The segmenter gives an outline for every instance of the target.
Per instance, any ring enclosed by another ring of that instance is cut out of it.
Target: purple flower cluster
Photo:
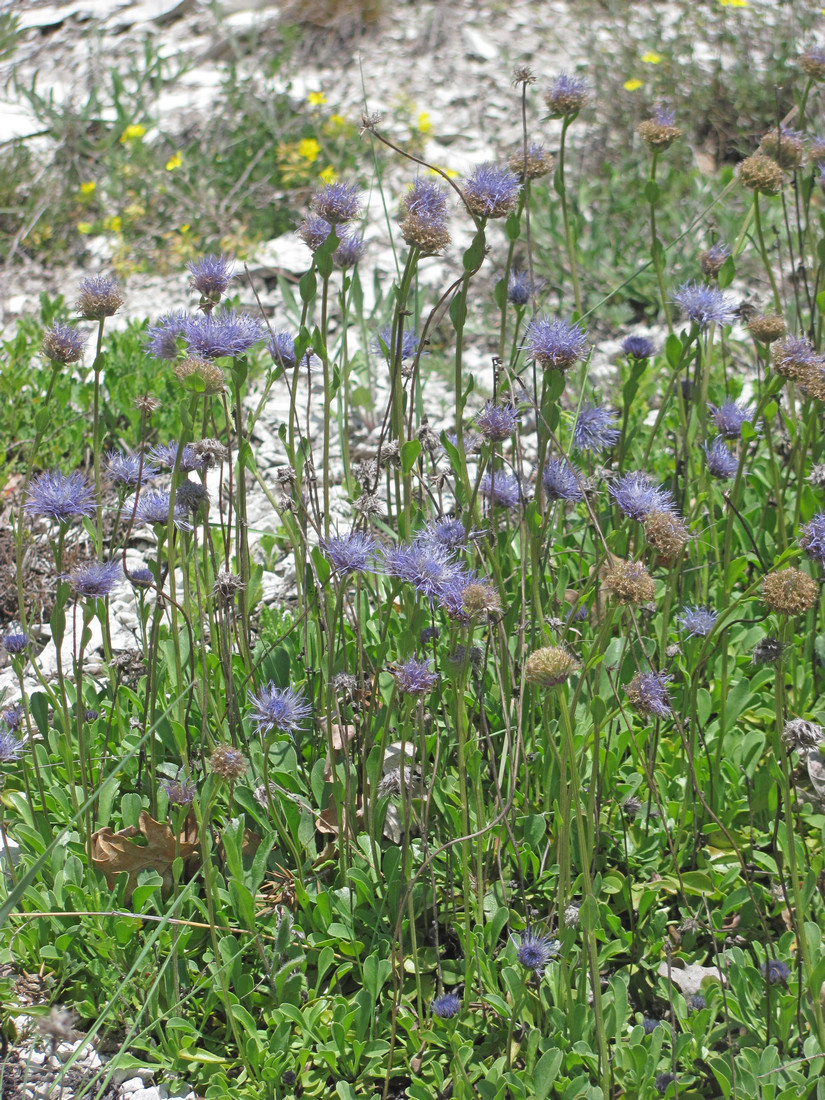
[[[226,357],[239,357],[243,355],[263,339],[265,331],[258,320],[246,314],[240,314],[233,310],[223,310],[216,314],[211,313],[187,317],[184,322],[182,334],[187,344],[188,351],[206,359],[214,359]]]
[[[718,289],[699,282],[685,282],[672,296],[672,301],[679,306],[693,323],[704,329],[711,324],[726,325],[734,320],[734,309],[730,300]]]
[[[249,698],[253,708],[250,720],[258,733],[263,735],[275,730],[293,735],[302,728],[305,721],[312,713],[312,707],[302,692],[289,687],[282,689],[277,688],[271,681],[268,686],[257,693],[250,692]]]
[[[293,369],[296,365],[295,340],[292,334],[286,331],[279,331],[270,335],[267,343],[267,347],[275,364],[285,369]]]
[[[331,225],[336,225],[347,222],[359,216],[361,209],[360,199],[357,187],[354,183],[349,183],[341,181],[334,181],[327,184],[313,196],[311,204],[312,211]]]
[[[107,478],[115,484],[124,487],[134,487],[157,476],[160,470],[144,457],[141,470],[141,456],[114,451],[107,453],[105,473]]]
[[[12,631],[0,637],[0,642],[8,654],[15,656],[21,654],[26,650],[29,644],[29,638],[23,631]]]
[[[721,437],[716,437],[711,443],[704,446],[707,462],[708,470],[713,477],[719,480],[728,480],[736,475],[739,464],[737,457],[727,448]]]
[[[178,339],[183,337],[189,315],[180,310],[174,313],[168,313],[161,316],[156,323],[147,330],[145,345],[147,352],[157,358],[163,360],[171,361],[177,358],[179,352]]]
[[[527,305],[536,289],[527,272],[519,271],[513,269],[510,273],[508,282],[507,295],[508,301],[519,307]]]
[[[655,347],[651,341],[645,337],[634,335],[630,335],[622,341],[621,349],[628,358],[639,360],[650,359],[655,353]]]
[[[396,682],[399,692],[404,695],[422,696],[430,692],[438,681],[439,675],[430,668],[430,661],[426,659],[422,661],[412,657],[401,664],[394,667],[391,670]]]
[[[344,576],[355,573],[375,572],[376,564],[377,541],[374,536],[361,532],[353,532],[348,535],[332,537],[321,541],[321,548],[333,567],[334,571]]]
[[[135,525],[148,524],[165,526],[168,522],[170,505],[170,491],[158,489],[149,489],[140,494],[135,511]],[[176,499],[174,504],[173,521],[176,527],[181,530],[191,530],[191,524],[188,519],[186,508]]]
[[[642,522],[653,512],[672,512],[674,507],[672,495],[669,491],[655,486],[646,473],[639,471],[634,471],[618,477],[610,484],[608,491],[624,514],[631,518]]]
[[[511,437],[517,429],[520,416],[519,412],[515,405],[511,404],[500,405],[493,401],[488,401],[480,413],[476,416],[475,423],[481,435],[489,442],[501,442]]]
[[[47,516],[56,522],[65,523],[73,518],[93,515],[95,510],[95,492],[84,476],[77,472],[67,475],[59,471],[43,472],[33,478],[29,486],[23,509],[28,515]]]
[[[825,512],[821,512],[814,515],[809,523],[802,526],[802,533],[799,541],[808,556],[825,566]]]
[[[223,255],[219,256],[210,254],[198,260],[191,261],[186,265],[191,275],[190,286],[205,298],[216,301],[226,292],[231,279],[235,277],[233,258]]]
[[[514,211],[517,205],[521,187],[519,177],[507,167],[500,167],[488,162],[476,167],[470,176],[463,181],[462,192],[469,209],[476,215],[495,218],[503,217]]]
[[[156,445],[151,452],[151,458],[162,466],[173,470],[177,459],[179,444],[173,442],[166,445]],[[179,466],[179,470],[183,472],[193,472],[202,469],[203,461],[187,443],[182,450]]]
[[[542,976],[547,965],[558,954],[560,945],[549,933],[543,933],[537,930],[528,929],[521,934],[517,950],[517,960],[524,968],[535,972],[538,977]]]
[[[677,618],[677,623],[685,633],[687,637],[696,636],[705,637],[711,633],[718,617],[718,612],[708,608],[686,606],[682,612]]]
[[[389,361],[394,355],[396,350],[392,342],[392,326],[387,326],[379,329],[376,337],[372,344],[372,350],[385,356]],[[401,361],[410,359],[416,354],[419,344],[419,338],[413,330],[403,330],[401,345]]]
[[[508,471],[500,469],[492,472],[487,472],[482,476],[479,486],[479,493],[493,505],[498,505],[511,509],[518,508],[521,498],[521,487],[518,477]]]
[[[456,1016],[460,1012],[461,1006],[461,1001],[460,997],[453,993],[446,993],[433,1000],[431,1007],[432,1014],[441,1019],[449,1019]]]
[[[587,354],[587,343],[584,330],[579,324],[566,321],[558,317],[548,318],[544,317],[531,320],[526,329],[524,347],[532,358],[544,369],[568,370],[577,360],[583,360]]]
[[[725,439],[732,440],[740,438],[742,425],[746,421],[752,423],[756,412],[755,408],[742,402],[728,400],[718,407],[708,403],[708,409],[714,422],[720,433]]]
[[[619,441],[620,431],[615,426],[618,419],[616,413],[606,408],[595,406],[583,406],[579,411],[573,433],[573,445],[578,450],[597,452],[611,449]]]
[[[106,562],[90,561],[83,564],[64,578],[75,595],[80,598],[104,598],[109,596],[123,576],[120,564],[114,561]]]
[[[542,477],[542,483],[549,500],[581,501],[585,497],[581,488],[581,472],[564,458],[549,458]]]
[[[15,762],[22,756],[24,749],[24,743],[10,730],[0,730],[0,763],[11,763]]]

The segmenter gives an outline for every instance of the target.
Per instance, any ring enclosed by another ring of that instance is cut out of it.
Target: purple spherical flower
[[[579,470],[565,458],[555,458],[551,457],[548,461],[542,477],[542,484],[548,497],[553,500],[580,501],[584,499],[584,495],[580,486],[581,480],[581,475]]]
[[[66,365],[79,361],[83,353],[86,339],[86,335],[73,326],[56,321],[44,334],[41,345],[42,354],[54,363]]]
[[[559,952],[559,943],[548,933],[543,933],[537,930],[528,929],[520,935],[517,956],[518,961],[524,968],[535,972],[538,977],[542,976],[545,968],[548,964]]]
[[[799,540],[801,545],[809,557],[825,566],[825,512],[821,512],[814,515],[809,523],[802,526],[802,533]]]
[[[454,1017],[460,1012],[461,1006],[461,1001],[460,997],[453,993],[446,993],[434,999],[431,1006],[431,1010],[433,1015],[441,1019],[448,1019]]]
[[[734,318],[734,308],[730,300],[718,289],[699,282],[685,282],[672,296],[672,301],[686,313],[689,319],[703,329],[712,323],[722,325],[730,324]]]
[[[179,443],[173,442],[166,445],[156,445],[151,452],[151,458],[161,465],[173,470],[177,459]],[[183,472],[193,472],[203,469],[204,462],[187,443],[182,450],[179,466],[179,470]]]
[[[132,487],[158,476],[159,469],[144,457],[141,468],[141,456],[114,451],[110,451],[106,457],[105,473],[108,479],[117,485]]]
[[[362,259],[365,251],[365,244],[362,236],[355,232],[349,231],[341,234],[340,242],[333,255],[333,261],[339,268],[344,269],[352,267]]]
[[[206,359],[242,356],[264,337],[264,329],[258,320],[246,314],[240,314],[233,310],[223,310],[217,313],[204,314],[187,318],[184,324],[183,334],[189,350]]]
[[[444,586],[461,570],[454,560],[451,553],[445,546],[429,541],[416,540],[411,543],[403,544],[384,550],[383,561],[385,572],[390,576],[413,585],[417,593],[432,601],[438,598]]]
[[[24,751],[24,743],[11,731],[0,730],[0,763],[12,763],[17,761],[22,755]]]
[[[476,417],[475,422],[476,426],[483,437],[490,442],[499,442],[510,438],[517,429],[520,414],[515,405],[511,404],[500,405],[493,401],[488,401],[482,410]]]
[[[509,509],[517,509],[521,498],[521,488],[518,478],[513,474],[507,471],[499,469],[492,472],[486,472],[482,477],[479,486],[479,493],[494,505],[500,505]]]
[[[411,186],[410,190],[404,198],[402,203],[405,213],[413,216],[424,221],[436,221],[440,225],[445,222],[448,214],[447,193],[444,187],[434,180],[417,178]]]
[[[361,209],[360,198],[356,184],[339,181],[334,181],[327,184],[314,195],[311,204],[312,211],[332,225],[336,225],[347,222],[359,216]]]
[[[123,302],[117,283],[114,279],[103,276],[91,276],[83,279],[80,284],[76,307],[77,311],[85,320],[101,320],[115,314]]]
[[[149,327],[146,334],[145,348],[147,352],[159,359],[171,361],[177,358],[179,353],[178,339],[183,336],[189,316],[186,312],[180,310],[174,313],[168,313],[161,316],[155,325]]]
[[[643,521],[653,512],[672,512],[674,507],[671,492],[655,486],[646,473],[639,471],[634,471],[616,478],[607,489],[623,513],[633,519]]]
[[[453,550],[467,543],[467,533],[462,520],[445,517],[432,522],[418,534],[417,539],[425,542],[429,541],[441,545],[449,550]]]
[[[786,984],[791,974],[791,968],[784,961],[773,959],[769,959],[762,963],[760,967],[761,974],[765,977],[769,984]]]
[[[390,670],[395,678],[399,693],[407,695],[424,695],[431,691],[440,678],[437,673],[431,670],[429,660],[420,661],[412,657],[401,664],[394,666]]]
[[[634,707],[642,714],[649,714],[659,717],[665,717],[671,713],[671,707],[668,686],[671,676],[665,673],[657,673],[652,671],[637,674],[625,688],[627,695]]]
[[[684,631],[688,637],[695,636],[705,637],[710,634],[718,617],[718,612],[708,608],[686,606],[677,619],[678,626]]]
[[[645,1016],[643,1017],[642,1026],[645,1034],[652,1034],[657,1028],[661,1026],[662,1022],[660,1019],[652,1017]]]
[[[18,655],[24,652],[30,644],[28,636],[23,632],[17,631],[13,631],[1,636],[0,641],[8,654],[13,655]]]
[[[476,573],[461,566],[457,566],[446,578],[440,586],[437,595],[439,606],[450,618],[456,621],[467,623],[472,621],[473,616],[468,610],[465,603],[465,593],[470,585],[484,586],[484,582],[480,579]]]
[[[528,304],[533,294],[537,288],[530,278],[529,273],[513,269],[510,273],[507,290],[507,300],[517,306],[524,306]]]
[[[334,571],[343,575],[355,573],[375,572],[375,562],[377,542],[374,536],[361,532],[354,532],[348,535],[336,536],[320,541],[321,548],[333,567]]]
[[[138,567],[130,571],[127,578],[133,586],[140,588],[147,588],[155,585],[155,577],[149,568],[145,567]]]
[[[463,181],[462,194],[469,209],[475,214],[481,217],[501,218],[508,215],[517,208],[521,186],[519,177],[507,167],[501,167],[491,163],[485,163],[476,167],[470,176]]]
[[[740,438],[742,425],[746,421],[752,423],[756,412],[754,406],[748,405],[743,402],[728,400],[718,407],[708,403],[708,410],[721,435],[726,439],[732,440]]]
[[[95,510],[95,492],[84,476],[77,472],[65,476],[61,471],[43,472],[32,479],[28,489],[23,509],[29,515],[48,516],[57,522],[64,523],[75,517],[92,516]]]
[[[267,344],[268,349],[276,366],[280,366],[286,369],[292,369],[296,366],[295,339],[289,332],[279,331],[270,335]]]
[[[618,417],[611,409],[595,406],[583,406],[579,411],[573,433],[573,444],[576,449],[594,452],[604,451],[613,447],[619,441],[620,431],[615,427]]]
[[[313,253],[325,242],[332,228],[327,220],[314,213],[309,213],[297,230],[297,234]]]
[[[736,475],[739,464],[737,457],[730,451],[720,437],[716,437],[710,444],[704,444],[708,470],[712,477],[721,480],[726,480],[732,478]]]
[[[5,725],[8,730],[15,731],[19,730],[22,724],[24,713],[23,706],[18,703],[5,709],[0,715],[0,721]]]
[[[388,356],[383,347],[388,349],[389,357],[394,356],[396,349],[393,345],[392,338],[392,326],[386,326],[379,329],[376,337],[373,341],[371,346],[373,351]],[[414,331],[405,329],[402,334],[401,347],[401,361],[412,358],[418,350],[419,339]],[[383,341],[384,347],[380,346]]]
[[[630,335],[622,341],[621,349],[628,358],[639,360],[650,359],[655,353],[655,345],[647,338],[642,336]]]
[[[163,779],[161,785],[167,796],[169,804],[183,807],[192,805],[197,794],[197,788],[192,781],[185,777],[181,779]]]
[[[289,687],[282,689],[277,688],[271,681],[268,686],[255,694],[251,692],[249,696],[253,709],[250,720],[258,733],[263,734],[276,730],[290,734],[294,734],[303,726],[304,722],[312,713],[312,708],[302,692]]]
[[[170,503],[170,491],[158,489],[148,489],[141,493],[138,499],[134,517],[135,524],[139,525],[144,523],[164,526],[168,523]],[[182,503],[176,498],[174,505],[173,522],[178,529],[187,531],[192,529],[186,509]]]
[[[91,561],[83,564],[64,578],[76,596],[82,598],[105,598],[112,592],[122,578],[122,571],[119,562],[114,561],[106,562]]]
[[[584,330],[579,324],[568,322],[558,317],[548,318],[533,319],[527,326],[523,348],[542,368],[566,371],[577,361],[586,358],[588,348]]]
[[[545,102],[552,117],[562,118],[575,116],[587,102],[588,94],[586,81],[582,78],[562,73],[554,79],[549,91],[545,94]]]
[[[204,297],[216,302],[225,293],[231,280],[235,275],[233,270],[234,260],[227,256],[210,254],[200,259],[191,261],[186,265],[191,275],[190,286]]]

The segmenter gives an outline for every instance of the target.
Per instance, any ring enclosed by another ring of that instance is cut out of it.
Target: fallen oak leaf
[[[188,814],[177,842],[168,822],[157,822],[144,809],[139,816],[138,828],[131,826],[116,833],[108,826],[92,834],[92,862],[104,875],[110,889],[115,888],[119,874],[126,873],[128,877],[125,898],[127,905],[138,882],[139,872],[154,869],[163,879],[162,894],[168,893],[173,886],[172,865],[177,855],[185,861],[187,874],[191,872],[198,859],[199,847],[197,823],[193,813]],[[140,843],[137,838],[142,838],[145,843]]]

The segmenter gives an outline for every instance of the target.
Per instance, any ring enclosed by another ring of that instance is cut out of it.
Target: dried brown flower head
[[[768,195],[778,194],[782,187],[783,181],[783,175],[781,167],[771,158],[761,153],[757,153],[747,158],[740,164],[739,177],[742,184],[749,189],[758,193]]]
[[[655,592],[654,582],[643,562],[614,559],[612,564],[604,576],[604,587],[623,604],[640,605],[653,599]]]
[[[819,587],[812,578],[798,569],[792,567],[772,572],[765,576],[762,587],[762,599],[769,609],[783,615],[795,615],[808,610],[815,605],[819,592]]]
[[[230,745],[223,744],[216,747],[210,756],[209,765],[211,771],[229,782],[235,782],[246,774],[248,766],[248,761],[242,752]]]
[[[803,160],[805,152],[805,145],[800,135],[784,128],[778,128],[770,131],[763,136],[760,145],[760,151],[775,161],[781,168],[790,169],[799,167]]]
[[[785,320],[779,314],[758,314],[749,320],[747,324],[748,330],[755,339],[764,344],[770,344],[784,336],[786,332]]]
[[[224,392],[226,388],[224,373],[213,361],[194,355],[175,363],[174,372],[179,381],[183,383],[186,379],[194,376],[201,380],[204,388],[201,392],[206,396],[213,396]]]
[[[690,536],[686,525],[681,517],[664,511],[652,511],[644,521],[644,530],[648,544],[670,564],[681,555]]]
[[[525,663],[524,672],[527,682],[543,688],[551,688],[557,686],[566,681],[571,674],[581,668],[581,664],[578,659],[561,646],[552,646],[539,649],[530,654]]]

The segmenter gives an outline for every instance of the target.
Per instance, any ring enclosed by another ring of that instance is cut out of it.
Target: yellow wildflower
[[[336,175],[334,170],[330,164],[320,172],[319,175],[320,179],[326,184],[332,183],[335,179]]]
[[[346,127],[347,121],[345,117],[339,114],[331,114],[328,119],[328,123],[339,129]]]
[[[308,101],[312,106],[318,106],[326,103],[326,97],[324,93],[319,91],[309,92]]]
[[[129,124],[120,136],[120,142],[124,144],[132,140],[139,140],[146,134],[146,128],[139,124]]]
[[[627,80],[623,85],[624,89],[631,92],[637,90],[643,86],[643,81],[635,77]]]
[[[185,223],[178,227],[178,231],[182,234],[188,233],[191,227],[189,223]]]
[[[117,215],[105,218],[103,224],[105,229],[115,233],[120,233],[122,226],[122,222],[120,216]]]
[[[458,178],[459,174],[457,171],[447,167],[442,166],[438,166],[438,171],[430,169],[431,174],[436,175],[440,175],[442,173],[450,179]]]
[[[417,127],[420,133],[425,134],[431,132],[433,127],[430,120],[430,116],[428,112],[419,112],[417,120]]]
[[[320,152],[320,145],[314,138],[310,138],[299,141],[297,149],[299,156],[311,162],[316,160]]]
[[[655,64],[660,63],[662,59],[661,55],[655,51],[646,51],[641,57],[642,63]]]
[[[182,165],[182,155],[180,150],[177,150],[173,156],[167,161],[165,167],[167,171],[172,171],[178,168]]]
[[[145,215],[146,211],[145,207],[140,202],[133,202],[126,207],[123,212],[126,217],[133,220],[141,217]]]
[[[94,181],[82,182],[79,189],[80,194],[85,195],[90,195],[96,190],[96,182]]]
[[[744,8],[749,6],[748,0],[719,0],[721,6],[728,6],[738,8]]]
[[[77,230],[79,234],[84,235],[89,234],[92,230],[92,224],[88,222],[77,222]]]

